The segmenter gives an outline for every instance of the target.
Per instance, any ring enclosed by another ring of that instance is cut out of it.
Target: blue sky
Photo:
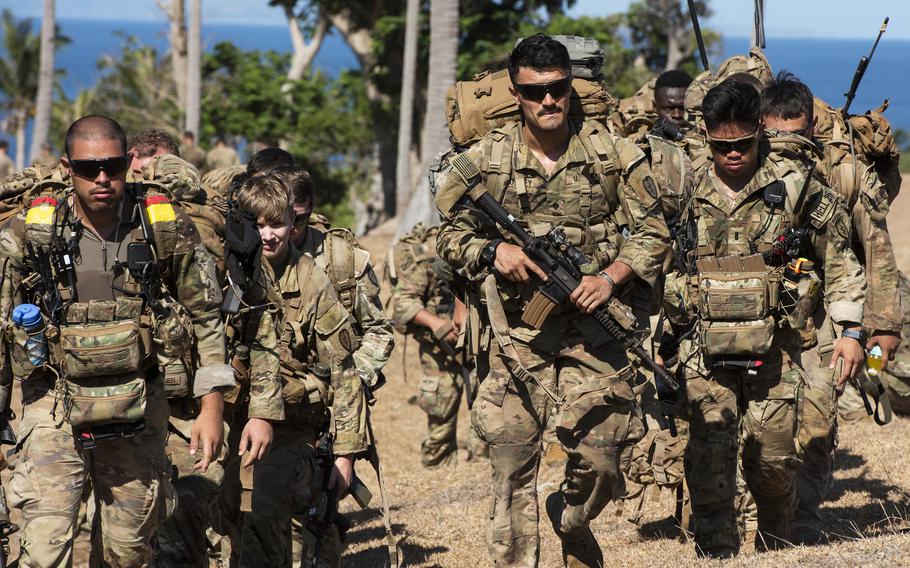
[[[910,1],[902,0],[818,0],[765,0],[766,37],[872,38],[885,15],[891,17],[887,38],[910,39]],[[154,20],[160,20],[164,17],[153,0],[56,0],[59,19]],[[269,7],[267,0],[203,0],[204,21],[212,23],[238,23],[272,25],[284,25],[282,10]],[[715,14],[706,24],[728,36],[749,36],[752,24],[753,0],[712,0],[711,5]],[[577,0],[570,13],[574,15],[605,15],[626,9],[632,0]],[[41,0],[0,0],[0,8],[10,8],[16,16],[41,17]]]

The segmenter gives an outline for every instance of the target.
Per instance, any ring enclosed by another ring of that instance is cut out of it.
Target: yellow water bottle
[[[876,345],[868,352],[866,361],[867,367],[867,373],[871,376],[877,376],[880,374],[882,367],[882,356],[883,354],[880,346]]]

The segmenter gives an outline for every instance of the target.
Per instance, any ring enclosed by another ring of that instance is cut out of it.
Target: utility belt
[[[335,396],[331,384],[331,369],[321,364],[309,364],[295,360],[287,350],[282,354],[281,367],[282,391],[285,404],[285,424],[299,430],[321,432],[328,424],[329,412]]]
[[[698,339],[703,356],[710,357],[765,355],[770,350],[777,328],[789,328],[803,333],[813,324],[811,318],[821,294],[821,282],[811,262],[804,259],[796,259],[783,267],[767,267],[761,254],[745,256],[707,257],[697,260],[698,274],[692,278],[699,317]]]

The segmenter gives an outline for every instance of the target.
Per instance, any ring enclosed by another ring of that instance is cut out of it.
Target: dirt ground
[[[679,531],[663,518],[666,511],[653,501],[646,502],[641,525],[634,525],[610,507],[592,524],[609,567],[705,566],[756,567],[786,566],[880,567],[910,566],[910,419],[895,418],[887,427],[878,427],[870,420],[842,426],[834,482],[822,512],[830,544],[811,548],[793,548],[772,553],[746,554],[728,562],[696,560],[692,543],[681,542]],[[490,503],[488,461],[466,462],[462,451],[458,464],[448,469],[428,471],[420,466],[419,449],[426,418],[414,403],[419,370],[414,343],[409,344],[405,361],[402,337],[398,337],[399,344],[387,369],[388,384],[378,392],[373,418],[392,508],[393,522],[407,566],[465,568],[492,565],[486,549],[485,534]],[[348,534],[343,566],[353,568],[381,568],[385,563],[384,531],[378,504],[378,488],[368,463],[358,462],[358,474],[373,491],[375,508],[359,511],[350,498],[342,504],[355,524]],[[889,220],[901,269],[910,270],[910,196],[902,195],[895,201]],[[374,254],[374,264],[380,270],[395,227],[388,223],[360,241]],[[561,565],[558,542],[544,516],[541,525],[541,566],[547,568]],[[560,471],[542,471],[539,491],[544,496],[556,488]],[[459,417],[459,441],[463,446],[470,418],[464,406]]]

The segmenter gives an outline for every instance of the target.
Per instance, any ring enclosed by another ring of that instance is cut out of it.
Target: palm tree
[[[37,156],[43,144],[47,141],[50,128],[53,102],[52,92],[55,78],[54,64],[56,27],[55,20],[55,0],[44,0],[40,42],[40,62],[38,87],[35,102],[35,117],[31,148],[29,154],[32,161]]]
[[[190,0],[188,45],[187,56],[187,89],[185,115],[185,130],[189,131],[198,137],[200,120],[201,74],[201,59],[202,55],[201,42],[201,28],[202,0]]]
[[[438,153],[449,147],[449,135],[445,119],[445,92],[456,80],[456,60],[458,51],[459,15],[459,0],[431,0],[429,68],[427,95],[427,107],[421,139],[420,152],[422,163],[421,171],[426,172],[430,163]],[[411,199],[399,225],[399,233],[409,230],[417,222],[432,224],[437,220],[436,210],[433,206],[427,180],[424,176]]]
[[[415,90],[417,59],[417,41],[420,13],[420,0],[407,0],[402,81],[400,100],[400,106],[396,174],[396,213],[401,214],[405,209],[410,198],[412,181],[411,168],[411,150],[413,142],[413,129],[415,98]]]
[[[32,22],[28,18],[17,22],[9,9],[4,9],[0,21],[3,31],[4,56],[0,61],[0,108],[4,112],[3,130],[15,132],[16,147],[15,164],[17,169],[22,169],[25,164],[25,133],[27,122],[34,109],[35,96],[38,89],[38,74],[40,54],[40,37],[32,31]]]

